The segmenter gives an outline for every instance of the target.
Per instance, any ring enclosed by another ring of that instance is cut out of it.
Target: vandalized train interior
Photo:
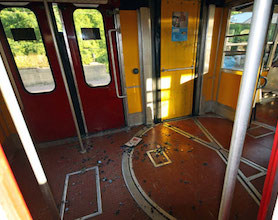
[[[269,0],[56,0],[0,1],[0,158],[0,219],[166,219],[235,219],[278,219],[277,193],[278,189],[278,135],[276,131],[278,112],[278,2]]]

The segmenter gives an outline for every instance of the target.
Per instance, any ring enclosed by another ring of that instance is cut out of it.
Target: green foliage
[[[26,8],[6,8],[0,11],[0,18],[6,35],[17,64],[18,68],[45,67],[49,66],[44,47],[40,31],[35,14],[30,10]],[[81,56],[83,64],[87,65],[93,62],[105,63],[108,68],[108,61],[104,28],[102,16],[98,10],[94,9],[77,9],[74,13],[74,23]],[[11,31],[12,28],[32,28],[34,29],[37,40],[29,41],[14,41]],[[101,40],[82,40],[81,28],[100,28]],[[57,5],[53,7],[57,26],[59,31],[62,31],[62,26]]]
[[[108,66],[108,61],[104,28],[102,15],[101,14],[98,10],[94,9],[77,9],[74,13],[73,15],[76,33],[83,64],[89,64],[93,62],[97,62],[105,64]],[[81,28],[99,28],[100,30],[101,40],[82,40],[82,37]]]
[[[248,34],[250,29],[250,24],[232,23],[230,25],[229,34],[232,35],[244,34]]]
[[[61,18],[60,17],[59,10],[57,4],[55,4],[54,6],[53,4],[53,9],[56,22],[57,26],[58,32],[62,32],[63,31],[62,26]]]
[[[241,11],[232,11],[231,14],[231,16],[234,15],[242,13]]]
[[[45,50],[36,17],[34,13],[30,10],[26,8],[5,8],[0,12],[0,16],[4,29],[6,35],[13,54],[18,68],[45,67],[49,66],[47,58],[45,54]],[[12,28],[33,28],[36,36],[37,40],[27,41],[14,41],[11,31]]]
[[[229,34],[231,35],[248,34],[250,29],[250,24],[241,24],[235,23],[237,24],[230,24]],[[229,37],[228,42],[233,43],[240,43],[247,42],[248,40],[248,35],[246,36],[241,36]],[[231,49],[231,51],[245,50],[246,48],[246,46],[232,46]]]
[[[24,55],[19,55],[15,56],[15,61],[19,69],[24,68],[36,68],[49,67],[48,60],[46,56],[44,55],[35,55],[29,54],[28,56]]]
[[[24,8],[6,8],[1,11],[0,15],[1,21],[2,23],[12,51],[15,56],[20,55],[38,54],[41,55],[45,54],[45,53],[41,36],[38,24],[35,16],[33,12],[28,9]],[[35,41],[14,41],[11,32],[12,27],[13,28],[34,28],[35,33],[37,40]]]
[[[276,26],[276,24],[272,23],[269,28],[268,33],[268,41],[273,41],[274,40],[273,37],[274,39],[274,34]]]
[[[230,23],[229,30],[229,35],[236,35],[245,34],[249,34],[251,24],[249,23]],[[240,43],[247,42],[248,40],[248,35],[244,36],[241,36],[229,37],[228,40],[229,43]],[[276,26],[277,25],[272,23],[269,28],[267,37],[268,41],[273,41],[274,34]],[[246,47],[247,46],[232,46],[231,48],[232,52],[233,50],[236,51],[244,49],[245,51]],[[236,11],[232,11],[231,14],[232,15],[243,13],[244,12]]]

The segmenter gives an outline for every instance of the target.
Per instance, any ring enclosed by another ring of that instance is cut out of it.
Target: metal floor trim
[[[209,142],[204,141],[197,137],[174,126],[167,124],[169,123],[164,123],[164,126],[196,142],[201,144],[206,147],[215,151],[226,164],[227,164],[229,151],[222,146],[214,137],[205,127],[198,119],[198,117],[194,117],[193,119],[200,129],[207,137],[208,139],[214,141],[211,143],[207,143]],[[259,206],[260,204],[261,195],[251,182],[255,179],[263,176],[266,175],[267,169],[264,168],[254,162],[251,161],[243,157],[241,157],[241,161],[250,166],[260,171],[259,173],[252,176],[251,180],[243,174],[243,172],[239,169],[238,175],[237,177],[240,182],[249,194]],[[217,145],[219,147],[213,147],[213,143]]]
[[[182,119],[168,120],[150,127],[145,127],[138,131],[135,136],[141,137],[149,131],[154,127],[162,124],[163,126],[176,132],[184,136],[189,139],[198,143],[210,149],[215,151],[220,158],[227,164],[229,151],[223,147],[198,119],[198,117],[187,117]],[[124,151],[122,158],[122,172],[124,179],[126,185],[129,191],[136,202],[148,216],[152,219],[158,220],[162,220],[167,219],[173,220],[177,219],[166,212],[166,211],[161,208],[145,193],[143,189],[140,185],[135,175],[133,168],[132,161],[132,157],[134,150],[133,148],[129,151]],[[255,179],[266,175],[267,169],[241,156],[241,162],[246,164],[259,171],[258,173],[248,177],[245,176],[241,170],[239,170],[237,177],[238,180],[242,185],[251,197],[252,197],[258,206],[260,202],[261,195],[251,182]],[[180,129],[167,123],[167,122],[181,120],[186,120],[189,119],[193,119],[196,124],[199,128],[211,142],[206,141]],[[225,118],[214,116],[208,116],[208,117],[225,119]],[[198,116],[202,118],[206,116]],[[263,127],[260,123],[259,125]]]
[[[151,219],[158,220],[176,220],[176,218],[175,218],[169,214],[155,203],[144,191],[140,185],[135,175],[133,168],[132,161],[132,157],[134,150],[133,148],[131,151],[126,151],[123,153],[122,160],[122,172],[125,183],[127,187],[133,198],[136,202],[142,209]],[[147,128],[149,127],[145,127],[136,134],[137,137],[141,137],[153,128],[153,127]]]

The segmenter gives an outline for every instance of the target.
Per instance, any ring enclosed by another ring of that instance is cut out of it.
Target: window
[[[241,7],[239,6],[231,11],[230,19],[229,21],[224,50],[224,57],[223,61],[222,68],[227,69],[238,70],[242,71],[244,67],[246,53],[247,45],[251,23],[252,15],[252,10],[253,8],[252,5],[248,7]],[[264,60],[264,65],[267,65],[268,56],[272,47],[274,39],[274,35],[277,25],[277,14],[274,12],[268,32],[267,40],[267,44],[265,49]]]
[[[265,55],[264,57],[264,61],[265,67],[270,67],[272,63],[272,62],[277,61],[277,50],[274,44],[277,37],[277,36],[274,35],[277,34],[278,14],[278,13],[273,13],[273,14],[270,26],[268,32],[268,42]],[[277,4],[274,8],[274,12],[277,12],[278,7]],[[273,51],[274,52],[274,56],[270,56],[270,55]],[[277,42],[276,43],[277,45]]]
[[[109,84],[111,80],[108,58],[106,41],[105,36],[103,20],[101,13],[95,9],[78,9],[74,11],[73,17],[76,33],[84,72],[85,80],[88,85],[92,87],[104,86]]]
[[[252,15],[252,7],[248,7],[244,12],[240,11],[233,10],[232,9],[228,27],[228,31],[226,35],[226,43],[224,49],[224,55],[223,68],[227,69],[242,70],[243,70],[245,59],[246,50],[250,27]]]
[[[55,87],[55,83],[54,80],[46,53],[42,38],[35,14],[30,10],[26,8],[6,8],[0,11],[0,18],[9,44],[24,87],[28,92],[33,93],[41,93],[53,91]]]

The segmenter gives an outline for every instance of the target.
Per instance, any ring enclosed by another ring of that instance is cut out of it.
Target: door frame
[[[35,93],[31,93],[27,91],[24,85],[17,66],[5,33],[4,28],[1,23],[2,42],[3,46],[1,52],[12,83],[13,85],[13,89],[18,92],[18,99],[21,104],[21,109],[24,113],[26,120],[28,117],[29,125],[29,129],[32,130],[32,135],[36,143],[40,143],[52,141],[57,139],[57,138],[61,139],[73,136],[75,135],[75,130],[74,125],[69,129],[70,133],[66,135],[63,133],[61,135],[65,137],[59,137],[55,135],[51,138],[45,138],[47,134],[38,135],[38,132],[34,132],[34,129],[39,130],[38,127],[39,126],[47,127],[44,124],[36,122],[36,124],[33,123],[34,119],[30,116],[32,106],[31,107],[27,104],[29,103],[27,96],[29,96],[38,99],[38,96],[48,96],[59,91],[58,95],[61,101],[62,96],[65,101],[64,109],[68,107],[69,104],[66,98],[66,93],[64,89],[65,86],[63,82],[60,69],[58,63],[57,55],[55,51],[52,36],[50,40],[49,36],[51,35],[49,26],[48,22],[44,23],[41,22],[41,16],[47,16],[45,10],[39,8],[37,3],[15,3],[10,4],[1,4],[3,8],[26,8],[32,11],[35,15],[45,51],[46,56],[49,63],[49,67],[55,83],[55,88],[49,92]],[[38,10],[41,10],[45,13],[42,15],[38,15]],[[67,115],[71,115],[69,108],[66,112]],[[63,109],[60,109],[60,113],[64,113]],[[59,86],[57,88],[57,82],[59,82]],[[49,54],[54,54],[50,57]],[[51,102],[52,106],[55,103]],[[23,105],[24,101],[26,106]],[[48,97],[48,102],[50,99]]]
[[[114,74],[112,66],[112,60],[113,58],[111,54],[112,52],[110,49],[109,44],[108,31],[111,27],[108,30],[107,26],[111,25],[111,21],[114,29],[116,24],[114,17],[109,21],[106,16],[114,16],[114,11],[106,8],[106,7],[101,5],[97,8],[96,5],[91,5],[91,7],[87,4],[82,7],[82,5],[70,3],[58,3],[58,6],[64,7],[68,6],[71,13],[73,13],[68,17],[72,18],[72,26],[73,30],[69,30],[75,33],[69,33],[66,27],[67,26],[63,21],[64,17],[63,16],[63,11],[61,18],[63,27],[64,39],[66,39],[67,45],[68,54],[70,54],[71,64],[72,62],[71,68],[75,78],[79,96],[82,96],[79,88],[78,83],[77,75],[81,74],[82,74],[83,79],[82,83],[85,83],[87,87],[93,90],[99,90],[114,89],[115,84],[115,80],[121,85],[121,91],[124,96],[125,89],[123,82],[122,72],[120,70],[121,65],[119,61],[119,57],[115,48],[118,48],[116,37],[112,36],[112,40],[117,45],[114,45],[114,60],[116,69],[116,73],[117,77],[115,79]],[[110,73],[111,80],[109,84],[103,86],[91,87],[86,82],[84,69],[80,52],[79,44],[77,39],[76,34],[75,26],[73,18],[73,14],[76,9],[93,9],[97,10],[101,13],[103,17],[103,21],[104,29],[106,37],[106,44],[108,59],[110,70],[109,75]],[[123,108],[122,111],[123,115],[123,127],[127,127],[126,111],[125,100],[119,100]],[[88,129],[88,135],[94,134],[100,132],[106,131],[111,129],[114,130],[122,127],[116,128],[110,128],[98,131],[93,131],[93,132]],[[70,43],[68,37],[70,35],[74,35],[74,39]],[[80,66],[77,74],[75,68],[77,68],[78,64],[80,64]],[[84,112],[84,117],[87,122],[86,115]],[[82,105],[82,98],[79,99]],[[78,50],[76,52],[75,46]],[[72,52],[74,48],[74,55]],[[89,121],[86,125],[88,126]],[[84,106],[81,107],[84,109]],[[79,81],[80,84],[80,78]]]

